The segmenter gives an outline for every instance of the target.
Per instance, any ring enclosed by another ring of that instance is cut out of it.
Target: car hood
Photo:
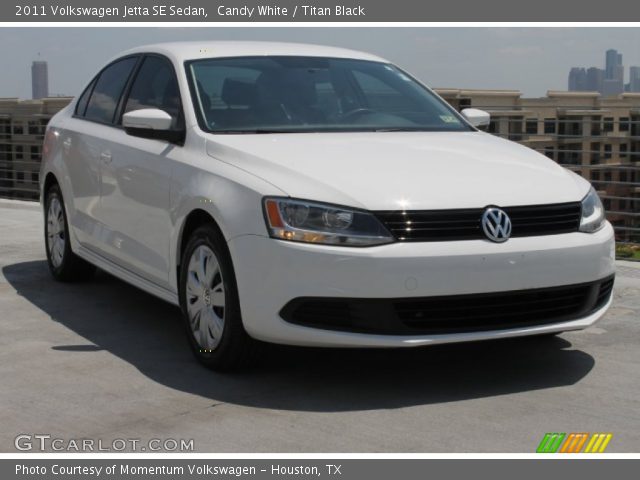
[[[360,133],[210,134],[207,140],[207,152],[210,156],[233,165],[265,180],[292,197],[327,202],[373,210],[478,208],[489,205],[508,206],[559,203],[579,200],[588,192],[588,182],[527,147],[481,132],[364,132]]]

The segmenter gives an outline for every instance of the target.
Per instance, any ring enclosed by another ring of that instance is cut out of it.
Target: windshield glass
[[[352,59],[280,56],[262,56],[197,60],[186,63],[194,103],[203,130],[218,133],[327,132],[368,131],[467,131],[472,130],[451,107],[402,71],[390,64]]]

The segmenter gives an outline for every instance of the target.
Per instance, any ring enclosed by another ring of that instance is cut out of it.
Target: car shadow
[[[346,411],[396,408],[502,395],[574,384],[587,375],[594,365],[594,359],[585,352],[571,348],[571,343],[559,337],[514,339],[409,349],[364,350],[360,349],[310,349],[275,346],[267,346],[259,364],[248,371],[235,374],[219,374],[200,367],[189,351],[178,309],[102,272],[98,272],[94,280],[80,284],[63,284],[52,281],[45,261],[30,261],[4,266],[3,275],[19,294],[51,317],[87,340],[76,345],[55,345],[52,350],[70,352],[82,356],[105,350],[129,363],[150,379],[168,387],[211,399],[214,404],[229,403],[260,408],[305,411]]]

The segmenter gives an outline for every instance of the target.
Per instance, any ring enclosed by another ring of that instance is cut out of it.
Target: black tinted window
[[[174,119],[174,126],[180,116],[181,106],[178,86],[172,65],[166,60],[160,57],[150,56],[145,59],[133,83],[125,108],[125,113],[130,111],[147,108],[156,108],[164,111],[171,115]]]
[[[83,116],[85,112],[90,95],[92,91],[95,80],[90,83],[90,84],[81,95],[76,106],[76,110],[75,111],[76,115]]]
[[[85,118],[106,123],[112,123],[118,102],[129,76],[136,62],[136,58],[131,57],[119,61],[109,66],[100,74],[86,109]]]

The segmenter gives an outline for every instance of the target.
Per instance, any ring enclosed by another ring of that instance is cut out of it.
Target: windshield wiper
[[[305,133],[305,131],[292,130],[278,129],[265,129],[260,128],[260,129],[235,130],[213,130],[212,133],[217,134],[266,134],[289,133]]]
[[[379,128],[373,130],[376,132],[410,132],[429,131],[428,129],[421,127],[392,127],[388,128]]]

